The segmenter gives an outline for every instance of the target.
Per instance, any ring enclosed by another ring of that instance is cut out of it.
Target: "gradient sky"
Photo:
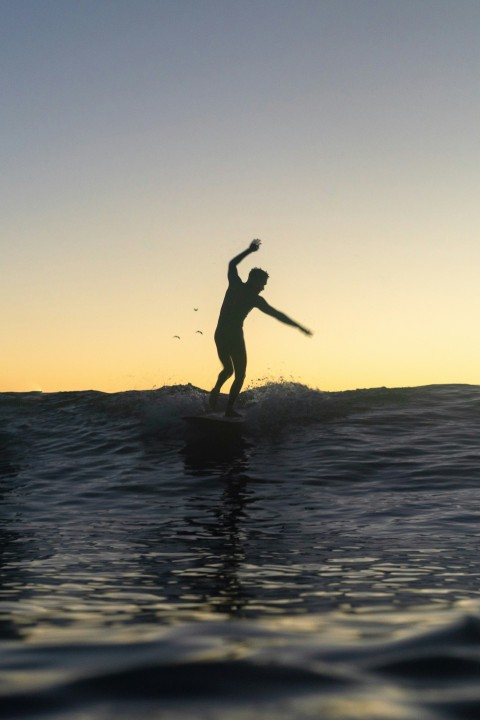
[[[477,327],[480,207],[480,2],[474,0],[81,0],[21,0],[0,3],[1,140],[1,250],[3,271],[0,290],[3,348],[0,363],[0,391],[146,389],[185,381],[210,389],[219,368],[212,336],[226,285],[226,263],[258,236],[263,248],[239,266],[243,278],[255,264],[271,273],[264,296],[274,306],[315,331],[312,339],[254,310],[245,323],[249,361],[247,384],[282,377],[326,390],[447,383],[480,383],[480,341]]]

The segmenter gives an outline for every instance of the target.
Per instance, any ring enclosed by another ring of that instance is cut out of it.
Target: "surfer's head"
[[[269,276],[267,272],[259,268],[253,268],[250,272],[248,278],[247,283],[255,292],[260,293],[264,288],[268,280]]]

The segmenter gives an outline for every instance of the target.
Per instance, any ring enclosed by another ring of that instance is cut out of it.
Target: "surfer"
[[[270,306],[263,297],[259,296],[266,284],[269,276],[265,271],[259,268],[254,268],[250,271],[247,282],[243,282],[238,275],[237,266],[245,257],[254,252],[258,251],[261,241],[255,238],[251,243],[249,247],[231,260],[228,266],[228,279],[229,283],[221,309],[215,335],[215,341],[219,358],[223,366],[216,383],[210,394],[209,403],[211,409],[215,409],[222,386],[228,378],[236,374],[230,390],[225,416],[230,417],[240,416],[234,409],[234,405],[237,399],[245,379],[247,360],[246,350],[243,333],[243,323],[246,317],[253,308],[257,308],[266,314],[271,316],[283,323],[295,327],[307,335],[312,335],[311,331],[291,319],[283,313]]]

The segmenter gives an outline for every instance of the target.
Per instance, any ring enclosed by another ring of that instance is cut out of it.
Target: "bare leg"
[[[233,373],[233,365],[232,369],[224,368],[219,374],[216,384],[210,393],[209,400],[209,405],[211,409],[215,409],[217,405],[218,397],[220,393],[221,388],[225,382]]]
[[[240,415],[234,409],[234,405],[239,395],[245,379],[247,362],[247,358],[245,344],[242,337],[241,342],[238,342],[232,353],[232,357],[235,374],[235,378],[230,390],[226,411],[226,417],[237,417]]]
[[[225,382],[233,373],[233,362],[227,349],[223,347],[221,342],[216,337],[217,350],[221,363],[222,361],[223,368],[220,372],[216,383],[213,389],[211,390],[209,398],[209,405],[212,410],[216,409],[219,394],[222,387]]]

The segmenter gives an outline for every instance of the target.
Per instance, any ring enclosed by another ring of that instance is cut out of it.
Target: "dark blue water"
[[[93,392],[45,394],[0,394],[0,717],[93,720],[125,718],[232,718],[321,718],[326,720],[480,718],[480,439],[480,387],[456,385],[325,393],[294,384],[275,384],[243,393],[246,432],[228,438],[187,433],[181,418],[204,408],[206,393],[189,385],[110,395]]]

